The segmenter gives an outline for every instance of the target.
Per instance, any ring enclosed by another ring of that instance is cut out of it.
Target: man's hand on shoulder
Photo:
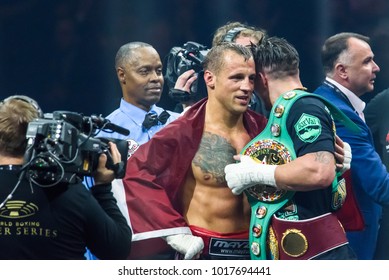
[[[336,171],[341,175],[351,168],[352,153],[350,145],[346,142],[342,141],[340,137],[336,135],[335,142],[335,151],[336,167]]]

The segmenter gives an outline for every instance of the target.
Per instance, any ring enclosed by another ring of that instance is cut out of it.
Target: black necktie
[[[167,120],[170,116],[170,114],[164,110],[159,116],[158,116],[156,112],[152,111],[146,114],[143,122],[142,125],[145,129],[149,129],[153,126],[160,124],[158,123],[165,124]]]

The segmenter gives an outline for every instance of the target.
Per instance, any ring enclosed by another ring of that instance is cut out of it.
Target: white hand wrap
[[[225,178],[227,182],[228,186],[231,190],[233,194],[238,195],[242,193],[246,189],[253,186],[258,184],[262,184],[277,187],[276,184],[274,175],[277,165],[268,165],[262,164],[257,162],[249,156],[241,155],[241,161],[238,163],[230,164],[225,167]]]
[[[200,237],[195,236],[187,234],[179,234],[175,235],[167,236],[165,239],[168,245],[172,247],[175,250],[184,255],[184,259],[188,260],[189,259],[194,259],[192,258],[201,252],[204,247],[204,244],[202,238]]]
[[[350,169],[351,166],[352,154],[350,145],[346,142],[344,142],[344,148],[343,146],[344,152],[344,157],[343,166],[341,170],[338,172],[342,175],[345,172]]]

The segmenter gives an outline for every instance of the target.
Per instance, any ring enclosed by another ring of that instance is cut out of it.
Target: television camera
[[[196,42],[188,41],[181,47],[173,47],[167,56],[166,61],[166,69],[165,80],[169,89],[169,96],[174,100],[180,102],[196,99],[199,99],[199,95],[202,93],[205,97],[205,84],[201,93],[199,89],[199,84],[202,80],[200,78],[203,72],[202,63],[209,50],[207,47]],[[178,77],[186,71],[191,69],[194,70],[198,77],[196,81],[191,85],[190,92],[186,92],[181,90],[174,89],[174,87]]]
[[[95,115],[87,116],[78,113],[65,111],[56,111],[52,113],[44,114],[43,118],[36,119],[29,123],[26,134],[27,142],[27,147],[25,155],[26,169],[26,175],[31,181],[40,186],[45,187],[53,186],[61,182],[67,182],[71,183],[81,179],[85,176],[91,176],[97,168],[99,156],[104,152],[107,156],[107,168],[114,170],[116,178],[123,178],[125,170],[125,164],[127,160],[128,144],[126,140],[122,140],[107,138],[95,138],[96,134],[100,131],[115,132],[125,135],[129,135],[129,130],[114,124],[100,116]],[[108,141],[116,143],[122,158],[122,162],[114,165],[109,149]]]

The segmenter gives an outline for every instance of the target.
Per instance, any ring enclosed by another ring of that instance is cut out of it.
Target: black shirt
[[[327,151],[333,153],[335,152],[335,147],[334,128],[331,116],[328,112],[323,102],[317,98],[313,97],[303,97],[296,101],[292,106],[287,117],[286,125],[290,136],[293,142],[297,158],[308,153],[312,153],[320,151]],[[277,216],[287,219],[307,219],[321,215],[332,211],[331,206],[332,188],[330,185],[328,188],[304,192],[302,191],[296,192],[293,198],[284,211],[277,213]],[[316,131],[316,135],[304,137],[302,136],[303,132],[301,128],[298,124],[309,118],[315,121],[311,122],[316,124],[318,119],[321,125],[308,128]]]
[[[112,193],[110,184],[94,186],[90,192],[83,184],[60,184],[56,186],[45,188],[34,185],[24,179],[17,189],[13,196],[0,210],[0,259],[84,259],[84,254],[87,246],[99,259],[124,259],[129,255],[131,243],[131,231],[124,217],[118,208]],[[0,170],[0,202],[4,200],[14,187],[18,178],[16,170]]]

